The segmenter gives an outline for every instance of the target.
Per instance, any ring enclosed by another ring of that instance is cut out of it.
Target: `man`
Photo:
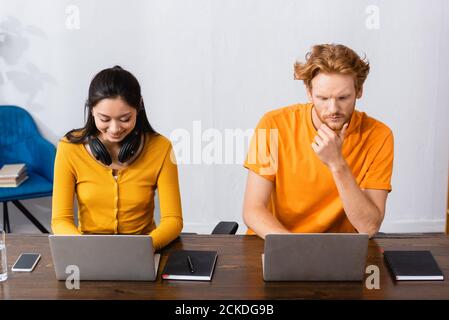
[[[369,72],[369,63],[364,61],[351,49],[342,45],[325,44],[314,46],[306,56],[306,63],[295,63],[295,79],[303,80],[310,103],[293,105],[266,113],[258,123],[244,166],[249,169],[243,207],[243,218],[250,234],[255,233],[264,239],[268,233],[341,232],[352,232],[367,233],[371,237],[378,232],[384,217],[387,196],[391,189],[391,178],[393,163],[393,136],[391,130],[384,124],[355,109],[356,99],[362,98],[363,84]]]

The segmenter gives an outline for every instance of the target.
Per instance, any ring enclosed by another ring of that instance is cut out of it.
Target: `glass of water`
[[[6,246],[5,237],[5,233],[1,228],[0,233],[0,282],[6,280],[7,278],[7,261]]]

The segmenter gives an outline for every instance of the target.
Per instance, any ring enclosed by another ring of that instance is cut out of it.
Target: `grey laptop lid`
[[[80,280],[113,280],[136,281],[155,281],[157,274],[160,256],[154,253],[151,237],[143,235],[49,235],[49,241],[57,280],[66,280],[71,273],[65,269],[71,265],[77,266],[79,271]]]
[[[268,234],[265,239],[264,255],[262,255],[263,271],[263,277],[265,281],[362,281],[364,276],[369,237],[368,234],[324,233],[323,234],[313,233],[305,234]]]

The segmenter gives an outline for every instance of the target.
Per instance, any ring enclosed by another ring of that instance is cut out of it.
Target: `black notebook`
[[[388,266],[396,280],[444,280],[444,276],[442,272],[430,251],[384,251],[384,257]]]
[[[218,255],[216,251],[211,251],[181,250],[172,252],[169,256],[162,273],[162,278],[172,280],[192,280],[211,281],[212,276]]]

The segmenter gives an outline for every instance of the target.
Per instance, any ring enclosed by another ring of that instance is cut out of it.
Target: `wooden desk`
[[[405,238],[378,238],[370,240],[367,265],[374,264],[380,267],[380,290],[368,290],[364,282],[264,282],[262,278],[261,253],[263,252],[263,241],[256,236],[184,235],[166,248],[163,252],[157,282],[105,282],[81,281],[80,290],[67,290],[64,281],[56,281],[47,235],[7,235],[7,249],[9,270],[7,282],[0,283],[0,299],[174,299],[336,299],[449,299],[449,237],[442,235],[430,235]],[[402,282],[394,283],[384,263],[381,248],[392,250],[430,250],[434,256],[446,277],[445,281]],[[175,249],[217,250],[219,254],[217,264],[212,282],[198,282],[161,280],[160,273],[167,259],[169,252]],[[13,273],[10,268],[21,252],[39,252],[43,256],[33,273]]]

